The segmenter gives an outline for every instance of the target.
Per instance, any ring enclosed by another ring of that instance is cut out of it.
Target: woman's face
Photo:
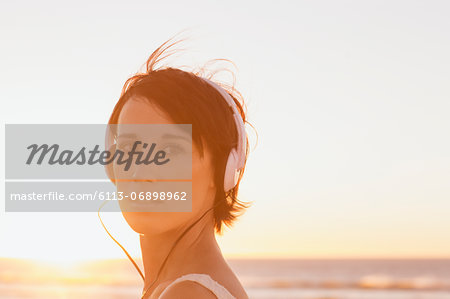
[[[198,150],[194,143],[192,143],[192,212],[126,212],[122,207],[122,212],[127,222],[134,231],[146,235],[159,234],[187,226],[193,222],[205,211],[213,205],[215,193],[214,178],[212,158],[206,146],[203,146],[203,158],[201,158]],[[118,119],[118,124],[175,124],[169,117],[169,116],[145,99],[130,98],[123,107]],[[139,182],[127,181],[117,181],[116,184],[118,191],[138,192],[147,191],[142,189],[143,184],[139,185]],[[180,146],[191,146],[190,142]],[[140,190],[131,190],[136,187]]]

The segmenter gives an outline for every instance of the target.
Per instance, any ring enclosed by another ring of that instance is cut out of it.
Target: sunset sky
[[[230,68],[236,76],[237,88],[247,101],[249,121],[256,127],[259,136],[258,145],[251,126],[247,127],[252,148],[241,190],[242,200],[253,201],[253,205],[234,227],[219,238],[224,255],[232,257],[450,257],[450,34],[450,1],[279,1],[275,3],[266,1],[185,1],[174,5],[167,2],[132,1],[127,3],[106,1],[80,1],[69,3],[41,1],[26,5],[11,1],[2,6],[0,17],[2,42],[0,59],[1,119],[3,123],[106,123],[126,79],[140,68],[152,51],[164,41],[183,30],[190,39],[180,47],[187,51],[171,60],[173,66],[186,65],[196,67],[214,58],[227,58],[234,62],[238,69],[229,64],[217,64]],[[4,213],[4,184],[0,184],[0,257],[19,257],[66,262],[87,259],[125,257],[104,232],[95,213]],[[104,214],[104,220],[113,234],[135,256],[139,256],[138,237],[126,224],[120,214]],[[0,177],[4,180],[4,161],[2,157]],[[223,72],[223,80],[231,83],[232,77]],[[5,157],[2,145],[0,155]]]

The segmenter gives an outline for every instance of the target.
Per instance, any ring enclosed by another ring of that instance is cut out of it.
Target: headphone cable
[[[128,252],[112,235],[108,230],[104,224],[100,215],[100,211],[105,204],[109,202],[107,201],[105,201],[100,207],[98,210],[97,214],[102,226],[109,236],[123,251],[126,255],[128,259],[132,262],[133,265],[139,273],[139,274],[143,280],[144,282],[145,280],[145,278],[142,272],[135,261],[133,259]]]

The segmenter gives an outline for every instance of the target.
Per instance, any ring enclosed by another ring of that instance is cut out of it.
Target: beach
[[[409,298],[426,299],[450,299],[450,259],[342,259],[228,259],[228,262],[243,284],[250,298],[263,299],[287,299],[291,298],[308,299],[403,299]],[[69,266],[61,266],[16,259],[0,259],[0,299],[51,298],[139,298],[142,288],[142,282],[131,264],[126,260],[111,260],[84,262]]]

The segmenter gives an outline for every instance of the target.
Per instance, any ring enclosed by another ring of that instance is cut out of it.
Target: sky
[[[211,59],[226,58],[236,64],[217,64],[231,69],[236,77],[236,87],[243,95],[247,105],[249,122],[257,129],[258,139],[251,127],[247,126],[252,149],[241,186],[241,198],[254,204],[234,226],[217,239],[226,257],[377,258],[395,257],[400,258],[450,257],[450,110],[450,17],[450,3],[446,1],[176,1],[94,1],[74,1],[68,4],[57,1],[8,1],[0,11],[1,54],[0,59],[0,114],[2,123],[106,123],[126,79],[139,70],[151,52],[163,42],[180,32],[190,39],[182,45],[183,54],[170,60],[174,66],[185,65],[197,67]],[[5,213],[3,207],[0,211],[0,257],[13,257],[66,262],[87,259],[123,257],[123,253],[104,232],[95,213]],[[138,238],[118,214],[108,213],[103,218],[113,234],[134,256],[139,256]],[[0,184],[1,205],[4,206],[4,184]],[[223,81],[233,81],[229,74],[221,73]],[[4,146],[1,146],[1,166],[4,170]]]

